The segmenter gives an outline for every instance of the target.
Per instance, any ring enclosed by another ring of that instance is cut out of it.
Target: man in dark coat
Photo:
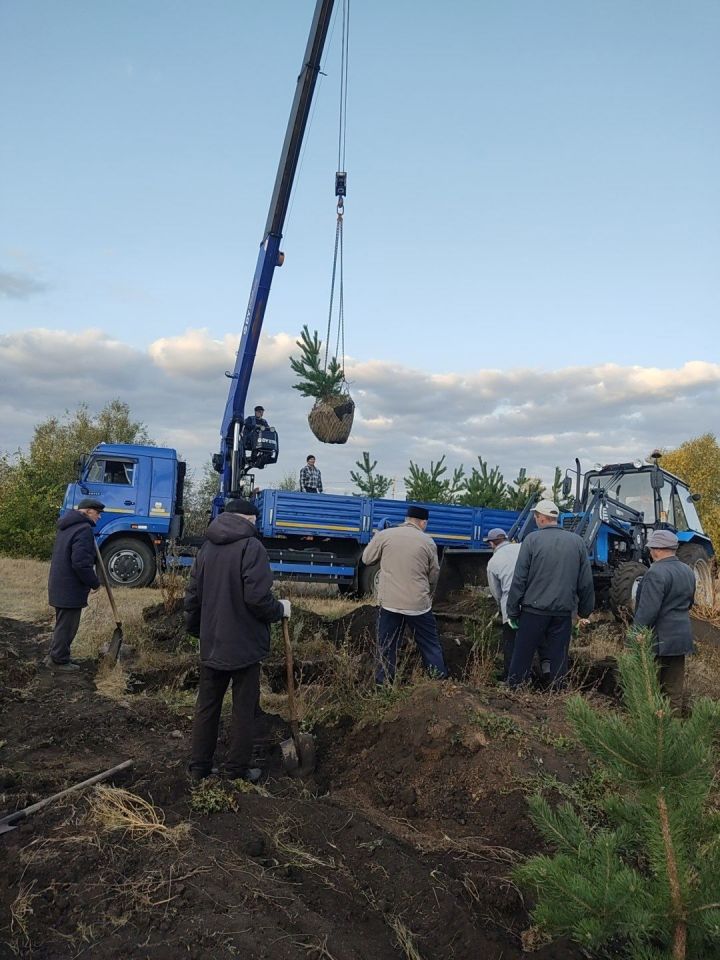
[[[56,674],[76,671],[80,666],[70,658],[71,646],[79,627],[82,609],[86,606],[90,591],[98,589],[100,585],[95,569],[96,555],[93,529],[104,508],[104,504],[94,499],[82,499],[76,509],[70,510],[57,521],[57,534],[51,559],[48,586],[49,604],[55,608],[56,618],[49,654],[45,662]]]
[[[655,654],[659,663],[661,688],[670,701],[673,711],[679,715],[682,709],[685,668],[685,656],[693,651],[693,636],[689,612],[694,602],[696,582],[693,570],[676,556],[678,538],[671,530],[654,530],[647,539],[653,564],[639,582],[633,626],[653,628]]]
[[[269,429],[268,421],[264,417],[264,409],[260,404],[254,408],[254,414],[245,418],[243,426],[243,443],[246,448],[251,448],[255,431]]]
[[[571,635],[573,613],[577,610],[579,617],[587,618],[594,608],[594,591],[592,571],[586,547],[581,537],[558,526],[559,509],[551,500],[541,500],[534,508],[537,530],[525,537],[518,556],[507,602],[507,615],[510,626],[518,630],[508,676],[508,684],[513,688],[529,680],[535,653],[540,651],[548,667],[547,680],[556,685],[562,682],[568,670],[568,651]]]
[[[254,530],[258,509],[248,500],[235,499],[228,502],[224,512],[208,525],[207,538],[194,562],[184,600],[186,626],[189,633],[200,638],[200,678],[192,734],[191,779],[197,782],[210,775],[217,742],[218,728],[224,696],[231,683],[233,701],[229,748],[225,770],[230,779],[258,780],[262,771],[249,767],[252,755],[254,719],[259,701],[261,661],[268,656],[270,648],[269,624],[291,616],[290,601],[276,599],[271,592],[273,577],[267,553]]]

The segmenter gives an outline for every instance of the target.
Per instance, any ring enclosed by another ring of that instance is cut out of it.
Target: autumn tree
[[[50,554],[55,534],[55,524],[67,484],[75,478],[75,462],[99,443],[151,443],[145,424],[132,419],[128,405],[116,398],[106,404],[98,414],[92,414],[87,405],[81,404],[73,414],[67,411],[63,417],[50,417],[37,425],[27,453],[5,454],[0,460],[0,551],[9,555],[47,558]]]
[[[705,531],[711,538],[717,549],[720,549],[720,446],[715,435],[707,433],[696,438],[688,440],[675,449],[663,453],[660,463],[663,468],[679,477],[687,483],[693,493],[701,494],[701,498],[696,507]]]

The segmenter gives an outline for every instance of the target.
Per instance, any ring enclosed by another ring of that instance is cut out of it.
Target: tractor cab
[[[696,506],[700,496],[691,492],[686,483],[659,466],[660,453],[656,453],[652,463],[635,462],[607,464],[587,472],[583,480],[578,460],[575,471],[569,471],[562,487],[566,498],[572,490],[574,476],[576,491],[573,509],[561,515],[560,525],[577,533],[584,539],[592,563],[597,597],[601,604],[607,602],[617,614],[632,607],[633,590],[651,562],[646,539],[651,529],[666,528],[676,531],[680,544],[677,556],[693,568],[698,582],[697,601],[705,603],[712,590],[711,559],[714,553],[712,543],[703,530]]]
[[[638,466],[632,463],[608,464],[601,469],[588,472],[585,477],[579,510],[584,511],[588,509],[596,492],[601,491],[610,498],[641,514],[643,525],[654,527],[668,525],[678,532],[692,531],[703,535],[703,528],[695,505],[700,496],[691,493],[686,484],[678,478],[654,465]]]

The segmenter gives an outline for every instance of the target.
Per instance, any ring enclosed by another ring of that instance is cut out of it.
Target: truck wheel
[[[609,590],[609,598],[610,606],[617,619],[622,620],[632,616],[635,608],[635,593],[634,589],[636,581],[647,573],[647,567],[639,561],[627,561],[620,565],[613,574]]]
[[[362,565],[360,567],[358,577],[358,593],[360,597],[366,597],[371,598],[377,596],[379,583],[380,567],[380,563],[375,563],[368,566]]]
[[[102,554],[110,583],[112,587],[125,587],[136,588],[145,587],[152,583],[155,577],[157,565],[155,554],[150,545],[143,541],[130,538],[121,538],[113,541],[102,548]]]
[[[704,548],[700,544],[686,543],[681,543],[677,552],[677,557],[693,569],[696,580],[696,587],[695,602],[699,605],[712,606],[714,597],[712,570],[710,560]]]

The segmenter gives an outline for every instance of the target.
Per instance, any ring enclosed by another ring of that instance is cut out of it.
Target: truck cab
[[[105,509],[96,526],[95,533],[112,585],[138,587],[149,585],[156,576],[158,560],[167,541],[177,539],[182,535],[185,464],[179,461],[175,449],[143,445],[101,443],[79,461],[76,481],[68,485],[62,507],[63,512],[76,507],[83,498],[94,497],[105,503]]]

